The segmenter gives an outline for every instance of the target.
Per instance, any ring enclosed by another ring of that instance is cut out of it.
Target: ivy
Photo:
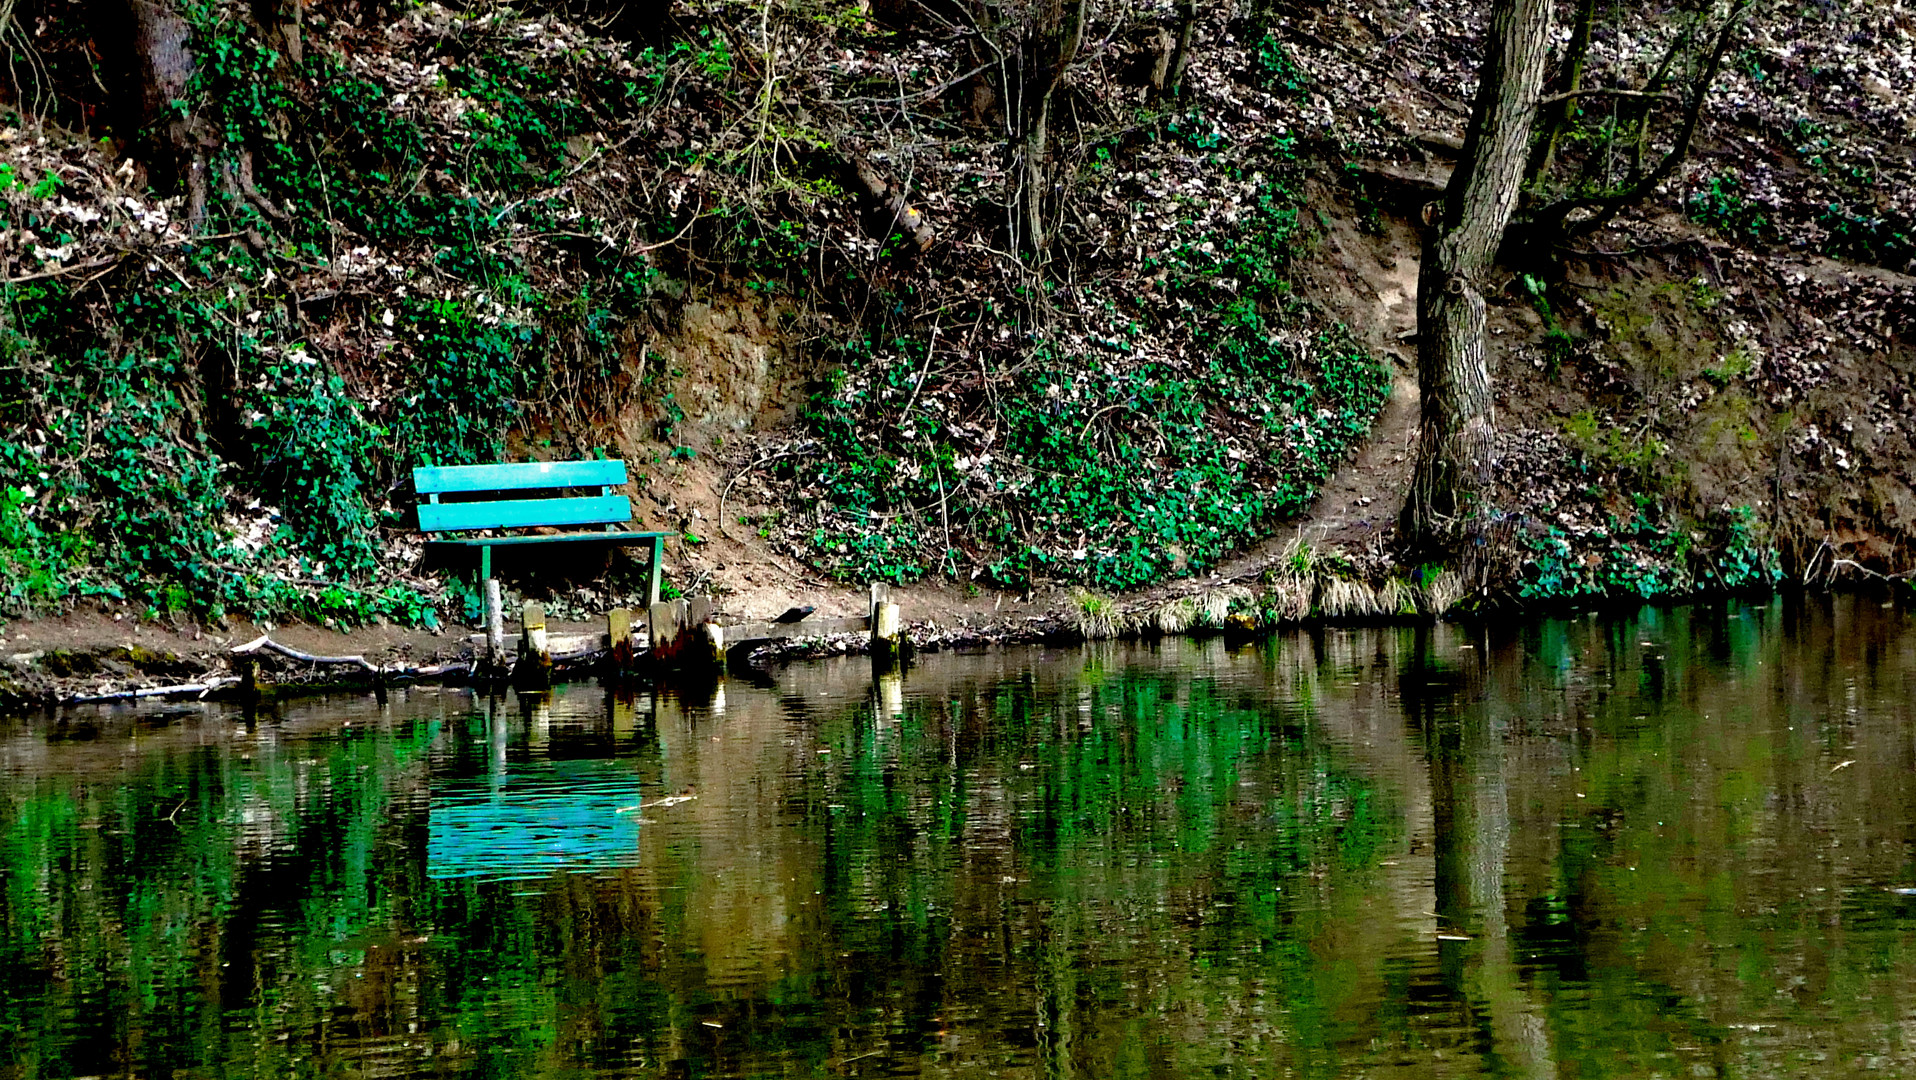
[[[983,577],[1018,587],[1041,575],[1110,591],[1208,567],[1282,519],[1304,512],[1327,476],[1366,432],[1388,393],[1388,371],[1340,330],[1303,336],[1287,275],[1301,228],[1293,198],[1268,191],[1236,233],[1199,238],[1179,250],[1167,270],[1175,295],[1206,315],[1195,330],[1197,358],[1183,363],[1133,361],[1126,336],[1112,338],[1103,354],[1053,355],[1041,346],[971,427],[990,426],[1000,434],[985,468],[950,425],[923,411],[897,418],[894,402],[916,400],[930,342],[904,332],[883,345],[861,338],[844,350],[844,369],[812,399],[805,418],[828,454],[822,464],[785,466],[787,479],[812,486],[835,514],[810,537],[825,564],[846,577],[908,581],[930,574]]]

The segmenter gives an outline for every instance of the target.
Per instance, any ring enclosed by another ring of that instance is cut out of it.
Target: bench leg
[[[650,573],[648,596],[648,607],[659,604],[661,600],[662,567],[664,543],[664,537],[653,537],[652,542]]]
[[[487,646],[488,650],[487,663],[495,671],[504,665],[505,648],[501,588],[497,579],[487,577],[483,583],[485,594]]]

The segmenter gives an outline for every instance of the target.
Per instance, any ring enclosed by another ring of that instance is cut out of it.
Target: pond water
[[[1842,598],[1492,626],[1325,630],[1234,647],[1218,640],[928,656],[901,677],[876,678],[862,659],[802,665],[690,694],[616,693],[591,684],[492,700],[453,688],[286,704],[270,715],[206,706],[86,711],[0,723],[0,1076],[326,1076],[1631,1077],[1916,1075],[1916,631],[1907,612]]]

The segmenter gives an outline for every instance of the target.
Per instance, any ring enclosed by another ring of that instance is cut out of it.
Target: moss
[[[72,677],[99,674],[101,667],[98,658],[90,652],[78,650],[56,649],[43,653],[39,661],[41,668],[49,674],[58,677]]]

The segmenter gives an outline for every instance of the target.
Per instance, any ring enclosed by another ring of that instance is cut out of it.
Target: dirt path
[[[1331,250],[1348,294],[1361,281],[1373,296],[1367,310],[1354,311],[1352,321],[1373,350],[1393,362],[1392,390],[1363,447],[1327,481],[1310,511],[1275,534],[1218,566],[1216,577],[1238,581],[1258,576],[1296,536],[1320,547],[1361,549],[1380,536],[1395,520],[1409,485],[1420,402],[1412,340],[1416,326],[1415,301],[1418,263],[1408,237],[1368,242],[1346,231]]]

